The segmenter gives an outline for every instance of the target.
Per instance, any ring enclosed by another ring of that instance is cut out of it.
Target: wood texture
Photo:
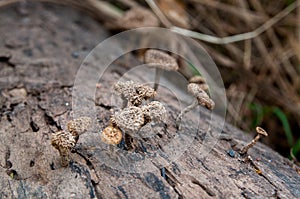
[[[255,165],[262,171],[261,175],[250,162],[246,162],[235,152],[234,158],[228,155],[229,150],[238,150],[252,138],[227,123],[219,136],[217,129],[221,128],[219,118],[212,122],[212,127],[208,128],[208,113],[204,111],[199,121],[199,128],[191,145],[178,159],[171,161],[163,158],[149,163],[153,170],[142,173],[134,173],[110,168],[103,156],[103,150],[100,141],[100,130],[107,125],[113,104],[109,100],[111,84],[132,66],[140,62],[131,56],[115,63],[113,69],[107,71],[96,94],[99,130],[86,133],[80,137],[76,150],[72,154],[72,161],[67,168],[60,167],[59,153],[50,145],[50,134],[64,128],[71,115],[72,85],[79,65],[93,47],[109,35],[100,24],[82,12],[71,8],[52,4],[30,3],[26,4],[14,4],[0,9],[0,87],[1,91],[0,130],[0,198],[161,198],[165,199],[172,198],[300,198],[300,176],[293,164],[266,146],[259,143],[248,151]],[[176,136],[176,132],[171,123],[178,111],[176,107],[176,99],[170,95],[166,95],[171,118],[166,127],[151,139],[144,138],[140,140],[144,147],[142,153],[139,145],[137,149],[140,155],[147,151],[161,150],[166,143]],[[207,156],[203,157],[199,149],[205,146],[204,140],[206,136],[217,139],[217,143]],[[193,120],[182,126],[185,133],[195,132],[195,124]],[[153,77],[146,74],[132,73],[142,81]],[[119,145],[119,152],[125,149]],[[170,164],[161,166],[162,162]]]

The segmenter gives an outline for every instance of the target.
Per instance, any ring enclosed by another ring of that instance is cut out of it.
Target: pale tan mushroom
[[[194,76],[189,79],[189,83],[206,84],[204,83],[206,83],[206,79],[203,77],[199,75],[196,75]]]
[[[100,135],[102,141],[107,144],[112,145],[116,145],[120,143],[122,139],[122,133],[120,129],[117,127],[109,126],[107,127],[102,131],[101,136]]]
[[[201,86],[201,85],[194,83],[190,83],[187,88],[188,92],[194,96],[197,100],[199,104],[200,105],[206,107],[208,109],[212,110],[214,108],[215,104],[213,101],[203,89]]]
[[[167,116],[167,111],[163,104],[161,102],[157,101],[152,101],[152,102],[148,104],[141,107],[144,115],[144,117],[146,121],[161,122],[166,122]]]
[[[123,105],[122,108],[124,108],[128,106],[137,106],[141,105],[143,100],[146,100],[155,96],[156,94],[156,92],[150,87],[146,85],[141,84],[131,81],[128,81],[124,82],[117,82],[113,87],[113,88],[118,95],[120,95],[123,101]]]
[[[72,120],[67,123],[67,127],[69,131],[74,137],[77,143],[79,136],[86,132],[92,121],[90,117],[80,117],[80,118]]]
[[[181,112],[178,116],[176,120],[176,125],[179,130],[181,120],[184,115],[185,114],[193,109],[198,105],[204,106],[205,107],[210,110],[211,110],[214,108],[215,104],[214,102],[203,89],[202,89],[200,84],[193,83],[189,83],[187,87],[188,92],[194,96],[195,98],[192,103],[192,104],[188,106],[184,109]]]
[[[206,83],[206,79],[203,77],[199,75],[195,75],[197,76],[194,76],[189,79],[189,83],[194,83],[198,84],[200,88],[207,92],[209,89],[208,85]]]
[[[150,67],[154,67],[155,69],[155,79],[154,90],[156,91],[158,87],[160,79],[161,73],[162,75],[163,70],[172,71],[177,71],[179,68],[178,64],[175,58],[164,52],[160,50],[152,49],[150,49],[146,51],[144,57],[144,62]]]
[[[117,126],[123,130],[127,133],[132,134],[136,133],[145,123],[144,116],[142,109],[138,107],[133,106],[122,109],[121,111],[117,112],[111,116],[111,123],[116,126]]]
[[[100,137],[102,142],[103,142],[109,145],[109,155],[113,157],[114,155],[115,157],[115,146],[121,142],[122,140],[122,133],[120,129],[112,124],[109,125],[109,126],[104,129],[101,133]]]

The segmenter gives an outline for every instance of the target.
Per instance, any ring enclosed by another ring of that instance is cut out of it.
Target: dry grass
[[[190,29],[175,27],[170,20],[167,23],[165,17],[161,17],[163,12],[160,8],[160,1],[147,0],[149,5],[161,20],[164,25],[181,34],[189,36],[198,39],[210,53],[219,66],[222,73],[227,90],[229,101],[228,111],[229,115],[228,120],[245,129],[250,128],[250,123],[253,119],[249,115],[249,104],[256,102],[269,106],[277,106],[284,110],[289,117],[294,119],[296,123],[300,124],[300,101],[299,97],[300,89],[300,80],[299,76],[300,72],[299,59],[300,22],[299,1],[295,1],[287,5],[287,1],[276,1],[276,3],[271,1],[245,0],[218,1],[214,0],[189,0],[185,1],[185,9],[190,17]]]

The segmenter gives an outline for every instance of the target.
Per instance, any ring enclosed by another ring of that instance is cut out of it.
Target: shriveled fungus
[[[123,108],[111,115],[110,122],[109,126],[104,129],[101,135],[101,140],[106,143],[110,145],[111,152],[113,150],[112,145],[116,145],[121,141],[122,137],[121,131],[123,131],[125,137],[126,134],[133,136],[136,136],[138,131],[149,122],[165,122],[167,117],[167,112],[163,104],[157,101],[153,101],[145,105],[142,104],[143,100],[146,100],[150,98],[153,98],[156,93],[153,88],[142,84],[136,83],[132,81],[127,81],[125,82],[119,82],[115,84],[113,88],[117,94],[121,96],[124,101]]]
[[[80,135],[86,132],[86,131],[91,123],[91,118],[89,117],[80,117],[80,118],[69,121],[67,124],[68,131],[74,136],[76,141],[77,141]]]
[[[205,78],[199,75],[196,75],[194,76],[189,79],[189,83],[193,83],[202,84],[206,83],[206,82]]]
[[[80,118],[69,121],[67,125],[68,132],[64,131],[59,131],[53,134],[51,140],[51,142],[52,146],[58,150],[60,154],[61,158],[61,165],[64,167],[68,166],[70,160],[69,159],[69,154],[71,149],[74,148],[81,134],[85,133],[91,123],[91,118],[87,117],[80,117]]]
[[[124,82],[119,82],[115,84],[113,88],[118,95],[120,95],[123,100],[123,108],[127,106],[137,106],[141,105],[143,100],[146,100],[155,96],[156,94],[156,92],[150,87],[146,85],[141,84],[131,81],[128,81]]]
[[[199,84],[194,83],[190,83],[187,88],[188,92],[194,96],[197,100],[199,104],[200,105],[206,107],[208,109],[212,110],[214,108],[215,104],[210,98],[207,93],[203,90]]]
[[[166,122],[167,116],[167,111],[163,104],[161,102],[157,101],[152,101],[152,102],[146,105],[142,106],[142,110],[145,118],[147,121],[162,122]]]
[[[116,145],[120,143],[122,139],[122,133],[120,129],[117,127],[110,126],[106,127],[102,132],[101,135],[101,139],[104,143],[112,145]]]
[[[58,131],[60,132],[57,132],[52,135],[51,142],[52,146],[58,150],[60,154],[61,158],[61,165],[64,167],[68,166],[70,160],[69,157],[70,150],[75,147],[76,143],[76,141],[73,135],[69,133],[67,133],[63,131]]]
[[[185,114],[195,108],[198,104],[205,107],[210,110],[211,110],[214,108],[215,104],[214,102],[208,95],[201,87],[201,85],[194,83],[190,83],[187,87],[188,92],[194,96],[195,98],[192,103],[192,104],[188,106],[183,110],[181,112],[177,118],[176,121],[177,128],[179,128],[181,120],[184,115]]]
[[[144,116],[144,115],[141,108],[133,106],[122,109],[121,111],[117,112],[111,116],[111,122],[112,124],[117,126],[128,133],[134,133],[138,131],[144,124],[145,123]]]
[[[189,83],[194,83],[199,85],[199,87],[205,91],[208,91],[209,88],[207,84],[206,85],[206,81],[205,78],[199,75],[195,75],[197,76],[194,76],[189,79]]]

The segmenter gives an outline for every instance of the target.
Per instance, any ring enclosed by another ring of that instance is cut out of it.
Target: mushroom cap
[[[80,118],[72,120],[67,123],[67,127],[70,132],[73,136],[78,136],[86,132],[86,131],[91,123],[91,118],[89,117],[80,117]]]
[[[158,27],[159,25],[159,21],[155,15],[150,11],[147,9],[146,9],[139,7],[134,7],[126,12],[125,12],[124,16],[117,21],[117,24],[120,28],[125,29],[131,29],[143,27]]]
[[[256,127],[256,132],[261,135],[266,136],[268,136],[268,134],[264,129],[260,127]]]
[[[215,104],[213,100],[211,99],[210,98],[206,92],[201,88],[201,85],[194,83],[189,83],[187,87],[188,92],[192,94],[196,99],[197,97],[198,102],[201,106],[205,106],[207,108],[211,110],[214,108]]]
[[[132,106],[130,107],[124,108],[124,109],[120,111],[115,113],[111,118],[111,123],[117,126],[123,130],[128,132],[130,133],[134,133],[138,131],[144,124],[145,123],[144,116],[142,109],[138,107]]]
[[[152,101],[152,102],[146,105],[142,106],[142,110],[146,119],[146,120],[155,121],[155,122],[157,121],[166,122],[167,116],[167,111],[163,104],[161,102],[157,101]]]
[[[198,84],[201,89],[207,92],[209,90],[209,86],[206,84]]]
[[[206,83],[206,79],[203,77],[199,75],[195,75],[197,76],[194,76],[189,79],[189,83],[206,84],[204,83]]]
[[[150,49],[145,52],[144,59],[145,63],[149,65],[151,67],[161,68],[161,69],[169,71],[177,71],[179,68],[178,64],[175,58],[164,52],[160,50],[152,49]]]
[[[151,87],[146,85],[138,84],[135,86],[136,92],[137,94],[145,99],[148,99],[154,97],[156,95],[156,91]]]
[[[136,83],[132,81],[126,81],[124,82],[116,82],[118,83],[114,84],[113,89],[115,90],[116,94],[121,95],[122,95],[127,99],[128,99],[133,95],[131,94],[135,93],[135,85]]]
[[[70,133],[69,132],[67,133],[63,131],[58,131],[52,135],[51,142],[52,146],[58,150],[64,149],[68,149],[69,150],[76,146],[76,141],[73,135]]]
[[[203,77],[199,75],[195,75],[197,76],[194,76],[189,79],[189,83],[195,83],[199,85],[199,87],[201,87],[204,91],[208,91],[209,89],[208,85],[206,83],[206,79]]]
[[[114,85],[113,89],[115,90],[117,94],[122,96],[127,100],[128,100],[131,105],[138,106],[142,103],[143,99],[148,99],[155,96],[156,94],[155,90],[149,86],[141,84],[131,81],[128,81],[124,82],[118,82]]]
[[[122,139],[122,133],[120,129],[117,127],[109,126],[105,128],[102,132],[100,136],[101,140],[107,144],[116,145],[120,143]]]

